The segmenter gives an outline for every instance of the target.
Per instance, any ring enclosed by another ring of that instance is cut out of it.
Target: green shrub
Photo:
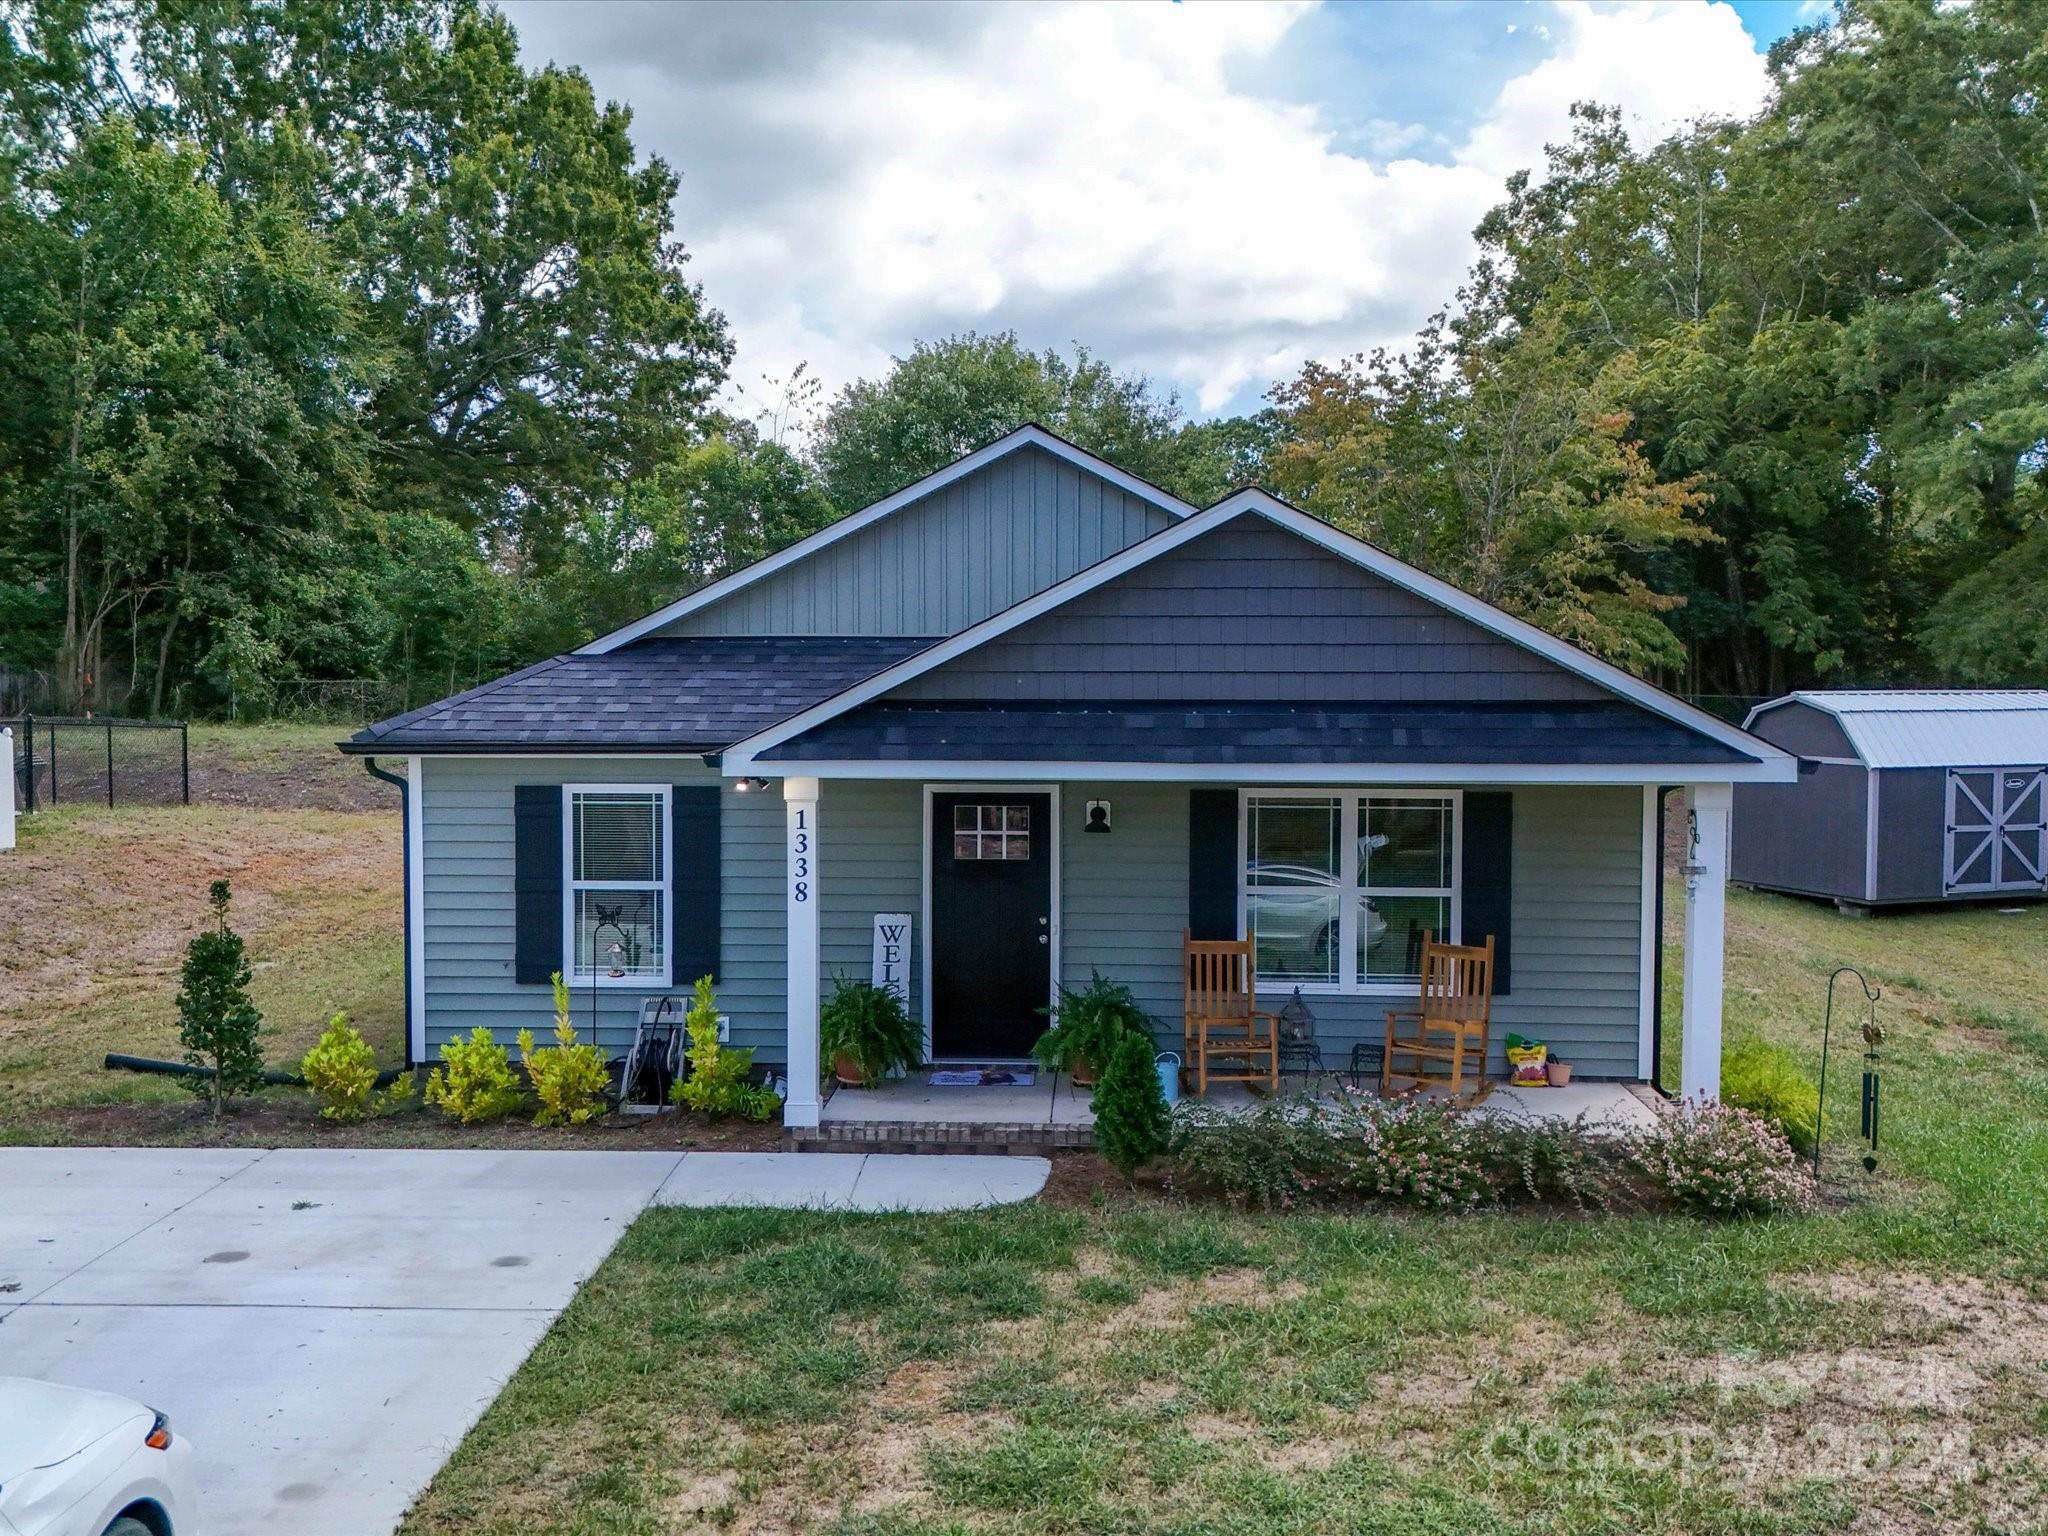
[[[1266,1099],[1247,1113],[1231,1113],[1198,1100],[1184,1100],[1173,1113],[1168,1152],[1174,1187],[1221,1198],[1233,1204],[1283,1210],[1328,1187],[1339,1167],[1339,1140],[1330,1132],[1326,1107],[1311,1099]]]
[[[1032,1046],[1033,1057],[1049,1071],[1072,1071],[1077,1062],[1085,1061],[1101,1072],[1123,1038],[1134,1032],[1151,1041],[1151,1023],[1129,988],[1092,971],[1090,984],[1079,992],[1061,986],[1051,1013],[1051,1026]]]
[[[715,1117],[734,1117],[757,1121],[767,1121],[781,1105],[773,1090],[750,1082],[753,1049],[730,1049],[718,1040],[718,1015],[711,979],[708,975],[695,982],[695,1002],[685,1020],[690,1075],[676,1083],[670,1092],[673,1102]]]
[[[583,1124],[605,1113],[609,1078],[605,1056],[597,1045],[581,1043],[570,1017],[570,997],[564,978],[558,970],[552,976],[555,1017],[554,1035],[557,1045],[536,1050],[532,1030],[520,1029],[517,1040],[522,1060],[538,1104],[535,1125]]]
[[[1340,1136],[1339,1186],[1348,1191],[1384,1201],[1441,1210],[1472,1210],[1493,1200],[1495,1187],[1486,1164],[1475,1121],[1447,1102],[1405,1097],[1391,1102],[1359,1101],[1341,1111],[1336,1128]]]
[[[214,1117],[220,1116],[226,1098],[255,1092],[262,1084],[261,1016],[245,991],[252,975],[242,938],[229,927],[227,915],[231,897],[229,881],[217,879],[208,890],[215,926],[190,940],[181,972],[182,988],[175,999],[187,1064],[209,1069],[211,1076],[184,1079],[193,1091],[209,1099]]]
[[[1722,1101],[1750,1110],[1772,1123],[1797,1151],[1810,1155],[1816,1146],[1820,1106],[1818,1089],[1794,1055],[1784,1047],[1760,1041],[1745,1041],[1729,1049],[1723,1057],[1721,1092]]]
[[[820,1049],[828,1061],[842,1055],[857,1065],[864,1086],[872,1087],[893,1069],[915,1067],[923,1058],[923,1040],[920,1026],[912,1020],[896,992],[868,981],[836,977],[832,995],[820,1013]]]
[[[342,1012],[336,1012],[315,1046],[302,1059],[300,1071],[324,1118],[351,1124],[365,1118],[372,1112],[377,1071],[373,1049]]]
[[[424,1100],[465,1125],[510,1115],[523,1107],[526,1096],[505,1047],[496,1043],[490,1030],[477,1025],[467,1040],[450,1040],[440,1047],[444,1065],[433,1070],[426,1085]]]
[[[1127,1030],[1111,1049],[1093,1094],[1094,1133],[1098,1149],[1126,1177],[1167,1150],[1171,1129],[1170,1113],[1160,1081],[1153,1042],[1149,1035]]]
[[[1628,1155],[1651,1183],[1682,1208],[1703,1216],[1745,1216],[1776,1214],[1801,1209],[1812,1201],[1812,1183],[1806,1167],[1774,1126],[1749,1110],[1729,1104],[1682,1101],[1659,1115],[1657,1125],[1629,1140]]]

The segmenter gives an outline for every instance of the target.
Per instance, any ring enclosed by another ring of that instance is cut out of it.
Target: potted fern
[[[841,1085],[871,1087],[893,1070],[913,1067],[923,1059],[922,1030],[909,1016],[901,998],[891,989],[841,976],[835,979],[833,992],[820,1013],[820,1049],[830,1058],[835,1076]]]
[[[1077,991],[1062,986],[1055,1004],[1047,1010],[1052,1024],[1031,1048],[1033,1057],[1050,1072],[1067,1071],[1076,1085],[1090,1086],[1124,1037],[1135,1032],[1151,1042],[1151,1023],[1128,987],[1093,972],[1088,986]]]

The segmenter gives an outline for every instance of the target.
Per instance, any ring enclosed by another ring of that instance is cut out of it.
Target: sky
[[[1639,142],[1703,116],[1748,115],[1765,100],[1769,43],[1826,12],[1824,0],[1449,0],[1327,5],[1304,1],[970,4],[944,0],[698,0],[508,0],[526,62],[578,66],[602,96],[631,106],[636,145],[681,173],[675,224],[708,302],[725,313],[736,345],[734,407],[761,409],[800,362],[831,393],[856,378],[879,376],[918,339],[1009,329],[1032,347],[1083,345],[1118,368],[1146,373],[1196,417],[1257,408],[1267,388],[1306,361],[1401,344],[1453,294],[1474,253],[1471,231],[1515,170],[1541,166],[1544,144],[1564,137],[1573,100],[1615,103]]]

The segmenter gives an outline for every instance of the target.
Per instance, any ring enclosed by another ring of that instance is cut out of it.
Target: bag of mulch
[[[1545,1042],[1511,1033],[1505,1037],[1505,1053],[1509,1071],[1509,1082],[1515,1086],[1547,1086],[1547,1071],[1548,1049]]]

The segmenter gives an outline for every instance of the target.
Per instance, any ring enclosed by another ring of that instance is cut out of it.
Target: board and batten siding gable
[[[1514,949],[1512,991],[1494,1004],[1490,1071],[1504,1072],[1503,1037],[1510,1030],[1544,1039],[1586,1078],[1635,1078],[1640,1039],[1642,792],[1638,787],[1539,787],[1513,791],[1511,919]],[[1062,981],[1071,988],[1085,985],[1093,970],[1129,985],[1157,1026],[1162,1047],[1177,1050],[1181,1026],[1180,946],[1187,917],[1188,786],[1097,783],[1065,786],[1066,828],[1062,848]],[[1412,998],[1379,992],[1366,995],[1308,994],[1325,1060],[1334,1071],[1343,1069],[1353,1043],[1383,1041],[1387,1010],[1412,1005]],[[1106,837],[1079,835],[1081,809],[1090,798],[1112,800],[1114,832]],[[1261,993],[1262,1006],[1280,1007],[1288,993]]]
[[[1597,685],[1256,515],[1246,515],[1176,548],[908,682],[888,696],[903,701],[1133,701],[1310,702],[1605,701],[1614,696]]]
[[[1167,510],[1034,446],[1007,455],[780,570],[655,632],[664,636],[811,635],[937,636],[954,634],[1086,568],[1175,522]]]

